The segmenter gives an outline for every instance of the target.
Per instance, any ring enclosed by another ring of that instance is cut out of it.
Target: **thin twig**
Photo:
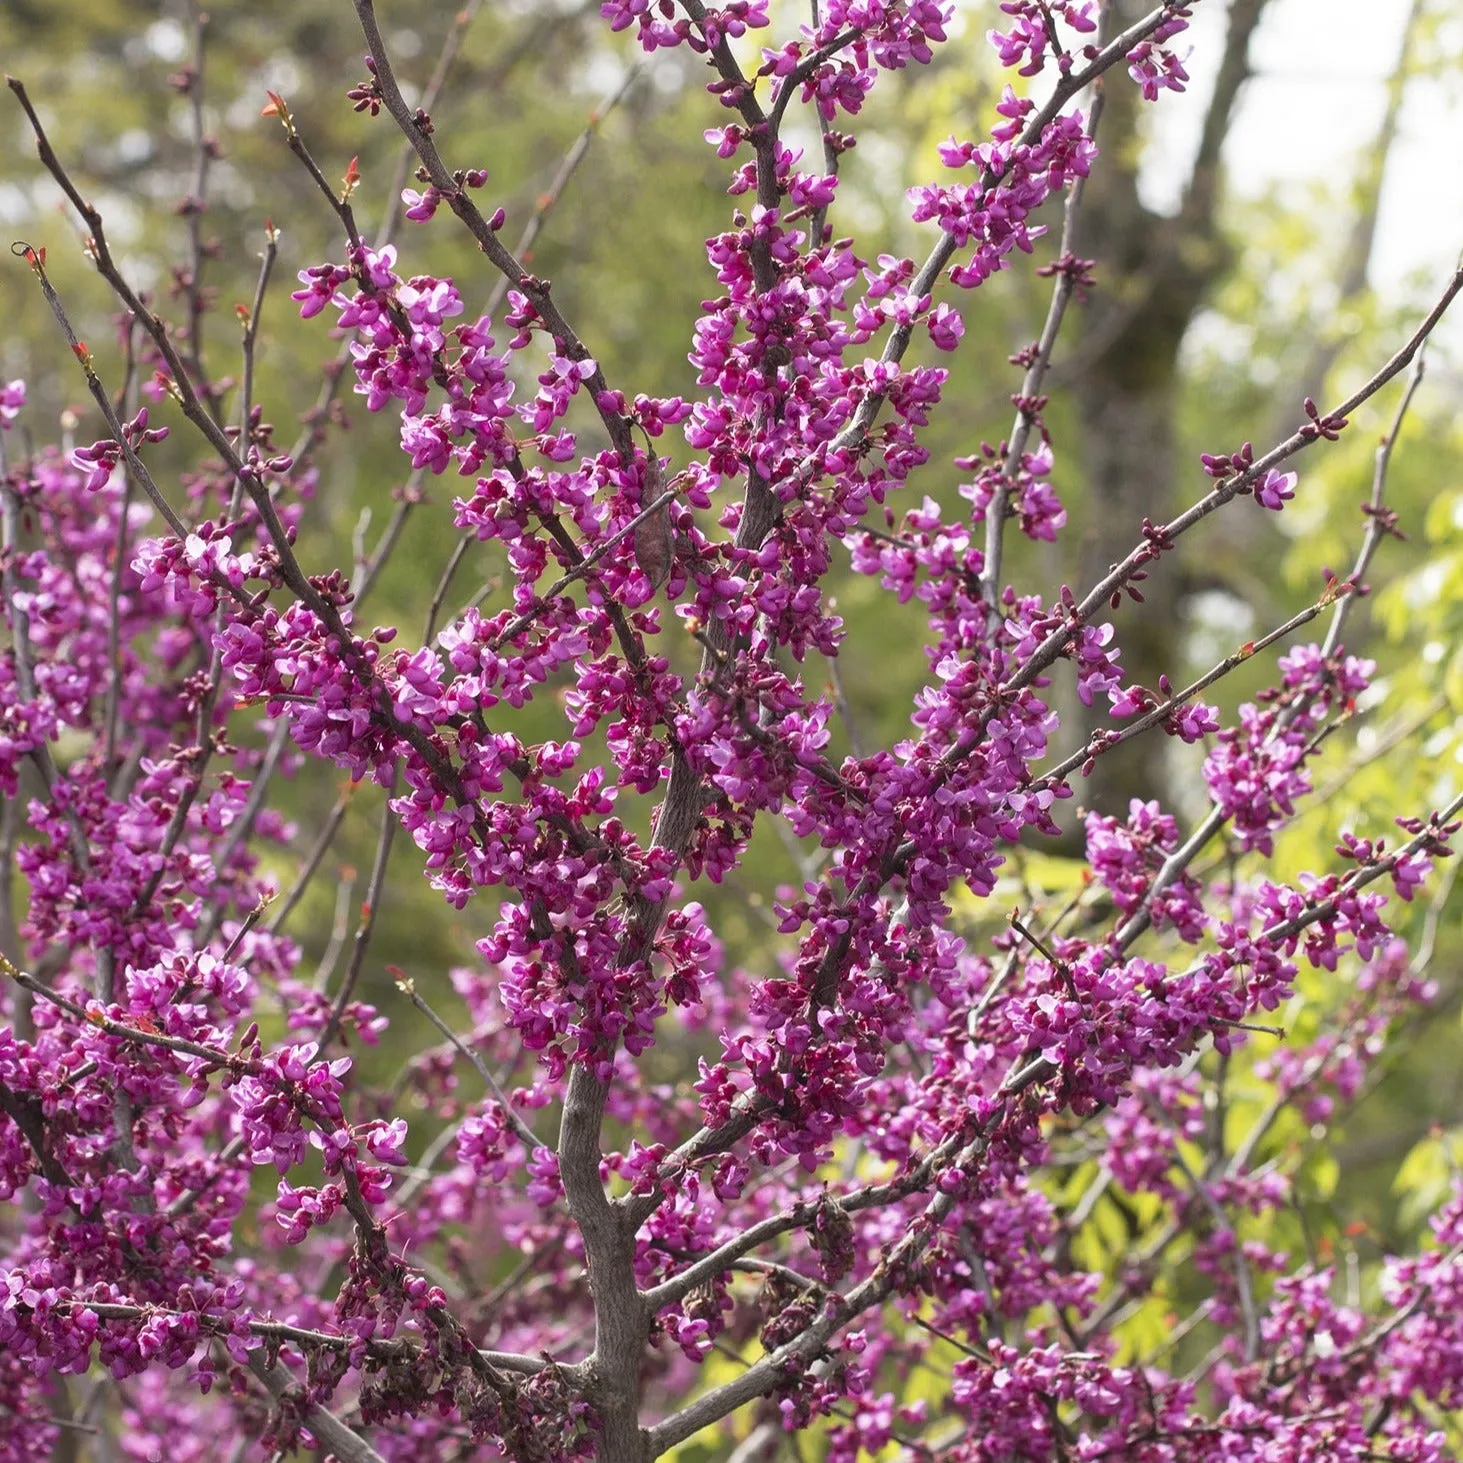
[[[981,575],[982,597],[987,605],[995,605],[1000,594],[1005,526],[1010,515],[1010,498],[1031,433],[1038,419],[1043,384],[1068,305],[1076,292],[1084,262],[1074,258],[1077,219],[1086,179],[1080,175],[1071,183],[1064,206],[1062,233],[1055,267],[1055,283],[1045,323],[1018,393],[1016,417],[1009,438],[999,486],[986,509],[983,569]],[[1089,143],[1095,138],[1104,105],[1101,92],[1094,97],[1087,121],[1086,134]]]
[[[532,248],[549,215],[561,200],[567,186],[607,117],[617,108],[641,74],[641,67],[637,65],[629,68],[616,89],[592,112],[586,125],[567,151],[547,189],[537,197],[535,207],[517,241],[513,253],[520,261],[531,262]],[[483,312],[491,317],[500,307],[510,285],[509,276],[503,275],[497,283]]]
[[[348,784],[322,825],[314,843],[299,870],[293,884],[266,928],[266,932],[271,935],[277,934],[300,901],[339,831],[356,785]]]
[[[559,310],[543,282],[532,277],[502,243],[492,227],[444,163],[430,134],[418,121],[416,111],[403,97],[375,13],[373,0],[353,0],[374,67],[374,74],[384,105],[418,155],[431,181],[453,212],[465,224],[490,262],[526,297],[552,336],[562,342],[565,356],[578,362],[594,358]],[[608,385],[598,364],[585,384],[613,445],[623,462],[633,462],[633,444],[627,420],[597,403],[608,393]]]
[[[329,1017],[318,1039],[322,1057],[339,1028],[344,1011],[352,996],[374,931],[398,819],[388,806],[383,811],[383,819],[374,862],[354,939],[351,958],[339,988]]]
[[[513,1130],[523,1144],[528,1155],[545,1146],[518,1112],[478,1053],[455,1033],[416,989],[413,981],[403,975],[397,978],[397,987],[446,1039],[460,1055],[467,1059],[496,1101]]]

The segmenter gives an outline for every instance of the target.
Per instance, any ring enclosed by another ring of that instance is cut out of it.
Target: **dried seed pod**
[[[633,533],[633,548],[637,565],[649,581],[653,592],[659,589],[669,575],[674,553],[668,504],[664,504],[638,523]],[[642,505],[647,506],[661,496],[663,490],[663,476],[658,459],[653,452],[648,457],[642,480]]]

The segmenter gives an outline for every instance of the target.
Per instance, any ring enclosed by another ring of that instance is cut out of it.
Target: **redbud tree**
[[[195,315],[169,319],[138,289],[21,80],[9,87],[121,313],[116,349],[80,340],[40,242],[18,242],[8,288],[42,292],[90,396],[97,431],[50,447],[17,379],[0,391],[5,646],[0,656],[0,787],[8,800],[0,1057],[0,1458],[604,1459],[900,1456],[964,1460],[1444,1460],[1463,1381],[1463,1192],[1364,1297],[1266,1235],[1294,1196],[1268,1137],[1291,1114],[1313,1125],[1364,1091],[1372,1065],[1434,990],[1400,933],[1463,804],[1396,809],[1398,827],[1339,830],[1333,865],[1288,879],[1270,858],[1375,668],[1343,643],[1374,555],[1396,531],[1385,471],[1425,342],[1463,278],[1357,390],[1272,444],[1212,444],[1172,520],[1132,522],[1130,551],[1095,584],[1013,583],[1014,539],[1069,535],[1043,390],[1069,308],[1102,280],[1073,248],[1084,180],[1100,166],[1102,88],[1135,87],[1157,108],[1184,85],[1188,5],[1169,1],[1127,27],[1091,0],[1007,0],[989,40],[1011,80],[907,199],[929,254],[905,259],[839,228],[838,174],[880,78],[929,63],[953,21],[945,0],[826,0],[778,34],[764,0],[605,0],[602,20],[650,53],[684,47],[709,69],[703,120],[733,201],[703,257],[662,263],[704,275],[706,302],[686,339],[696,392],[657,398],[615,379],[506,238],[491,178],[405,96],[371,0],[354,0],[366,72],[341,103],[401,132],[416,170],[395,245],[362,231],[360,176],[317,159],[282,94],[263,109],[338,220],[339,250],[280,287],[272,227],[231,382],[204,369]],[[1223,515],[1275,515],[1306,490],[1296,471],[1391,382],[1397,408],[1356,534],[1356,560],[1303,609],[1184,686],[1133,684],[1122,668],[1123,625],[1144,614],[1143,581]],[[316,411],[294,451],[275,443],[254,386],[259,319],[287,296],[342,360],[328,376],[398,425],[403,470],[433,480],[457,548],[421,573],[423,625],[383,625],[355,611],[394,540],[363,566],[302,532],[328,415]],[[1051,294],[1042,334],[1012,356],[1008,437],[969,445],[958,503],[922,492],[927,430],[993,274],[1033,268]],[[311,983],[293,917],[341,822],[294,828],[287,789],[315,763],[381,790],[379,841],[349,955],[333,982]],[[1106,753],[1137,738],[1187,745],[1209,812],[1183,821],[1154,801],[1080,821],[1087,869],[1071,899],[1022,902],[1001,879],[1012,858],[1052,837]],[[897,741],[853,746],[835,670],[860,650],[830,591],[856,575],[920,612],[926,673]],[[371,944],[392,855],[478,930],[475,960],[450,974],[406,970],[371,1003]],[[726,889],[767,827],[802,851],[803,883],[781,888],[756,962],[716,928]],[[482,257],[473,279],[415,273],[411,253],[437,230],[467,230]],[[404,1014],[432,1035],[392,1083],[364,1074]],[[1268,665],[1272,688],[1229,711],[1208,690],[1243,663]],[[451,588],[462,560],[495,553],[504,573],[461,610]],[[1226,1074],[1243,1068],[1268,1096],[1240,1125],[1226,1121]],[[1302,1037],[1280,1024],[1303,978],[1328,995]],[[1168,1337],[1139,1349],[1125,1324],[1157,1295]],[[1055,705],[1104,713],[1080,747],[1063,746]],[[159,468],[166,435],[193,442],[186,474]]]

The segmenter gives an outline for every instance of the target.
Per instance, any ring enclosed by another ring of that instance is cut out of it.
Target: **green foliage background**
[[[645,64],[603,29],[595,5],[523,3],[485,6],[470,27],[433,120],[451,166],[486,166],[512,242],[601,101],[639,70],[547,218],[531,260],[616,386],[657,394],[694,390],[686,353],[702,297],[715,291],[701,241],[728,225],[725,167],[700,136],[724,119],[693,56],[657,55]],[[209,184],[205,232],[219,241],[205,275],[219,302],[205,339],[215,374],[237,371],[233,302],[250,299],[266,216],[284,231],[279,271],[264,313],[258,395],[287,445],[335,347],[318,321],[301,323],[287,296],[295,271],[343,252],[332,215],[261,110],[266,88],[282,92],[327,179],[360,157],[359,217],[371,227],[386,207],[401,148],[387,119],[352,113],[343,93],[361,74],[361,41],[344,0],[226,0],[210,8],[204,119],[223,147]],[[1410,537],[1385,544],[1347,641],[1380,661],[1379,690],[1325,754],[1316,798],[1282,838],[1280,873],[1327,867],[1340,830],[1385,837],[1395,816],[1426,811],[1456,779],[1463,750],[1463,451],[1458,376],[1445,371],[1419,396],[1391,462],[1388,496]],[[162,299],[186,242],[176,203],[191,192],[195,157],[190,106],[168,83],[193,46],[186,7],[133,0],[12,0],[0,10],[0,55],[25,83],[78,183],[100,204],[126,267]],[[1463,1085],[1458,1078],[1460,905],[1416,909],[1412,934],[1429,939],[1441,995],[1435,1015],[1395,1049],[1356,1110],[1314,1129],[1290,1114],[1269,1132],[1261,1156],[1298,1174],[1296,1209],[1255,1236],[1338,1265],[1339,1282],[1369,1296],[1384,1252],[1407,1245],[1463,1160]],[[1358,301],[1341,323],[1326,320],[1326,287],[1353,200],[1347,184],[1317,182],[1308,193],[1230,205],[1231,262],[1185,354],[1179,426],[1186,498],[1204,491],[1197,453],[1267,443],[1277,398],[1317,330],[1342,327],[1349,338],[1330,379],[1328,402],[1365,377],[1412,328],[1427,292],[1422,283]],[[1397,385],[1359,412],[1353,431],[1301,459],[1302,492],[1279,521],[1240,501],[1189,545],[1188,663],[1170,670],[1175,684],[1302,607],[1355,555],[1377,444],[1397,406]],[[980,39],[994,6],[964,7],[964,33],[927,72],[891,77],[858,125],[834,216],[871,257],[883,251],[923,255],[932,238],[906,221],[903,188],[935,170],[935,143],[989,122],[996,78]],[[929,442],[933,460],[909,491],[956,502],[953,457],[1006,433],[1017,375],[1006,358],[1034,336],[1048,288],[1020,258],[1015,268],[960,302],[969,330]],[[427,1035],[385,973],[399,965],[450,1015],[446,970],[472,960],[488,911],[451,912],[419,879],[416,851],[400,839],[363,985],[394,1025],[386,1046],[361,1058],[388,1080]],[[37,164],[18,107],[0,108],[0,217],[9,235],[47,246],[56,283],[107,380],[120,376],[113,308]],[[344,392],[349,431],[332,433],[302,547],[307,568],[330,568],[353,539],[374,547],[409,473],[391,420],[370,417]],[[853,726],[866,746],[905,735],[910,693],[924,674],[921,617],[865,580],[847,575],[836,591],[851,633],[840,671]],[[33,432],[83,401],[81,382],[22,263],[0,258],[0,376],[28,379]],[[415,635],[455,537],[447,510],[456,480],[432,480],[357,623],[395,623]],[[380,792],[363,789],[352,801],[340,841],[291,926],[310,962],[353,925],[383,811]],[[763,832],[741,872],[708,898],[732,959],[765,969],[775,949],[763,911],[808,853]],[[988,941],[1015,903],[1050,911],[1077,890],[1081,865],[1038,850],[1018,850],[996,898],[956,912],[971,941]],[[472,309],[497,283],[445,211],[433,225],[398,229],[405,273],[452,274]],[[429,0],[411,6],[381,4],[399,72],[421,86],[453,24],[457,6]],[[1110,1271],[1158,1222],[1151,1203],[1113,1192],[1096,1205],[1075,1258]],[[1153,1355],[1192,1295],[1181,1246],[1168,1253],[1154,1295],[1123,1323],[1133,1357]],[[281,790],[303,850],[343,790],[332,770],[309,762]],[[1258,1037],[1227,1073],[1226,1134],[1235,1143],[1270,1100],[1253,1064],[1274,1042]],[[1050,410],[1061,489],[1075,525],[1083,523],[1082,447],[1060,394]],[[1100,1165],[1098,1132],[1063,1138],[1054,1191],[1075,1204]],[[1309,975],[1282,1019],[1292,1041],[1312,1034],[1338,995],[1333,978]],[[1069,547],[1018,551],[1009,567],[1017,585],[1049,591],[1072,572]],[[449,610],[502,575],[495,548],[471,549],[446,602]],[[1273,680],[1274,653],[1258,657],[1222,687],[1227,707]],[[525,715],[521,736],[562,736],[563,722],[549,696]],[[196,454],[188,432],[177,430],[158,460],[181,472]],[[1186,817],[1203,809],[1195,756],[1181,782]],[[1200,1329],[1180,1344],[1177,1365],[1199,1360],[1213,1340]],[[694,649],[671,621],[667,652],[690,669]],[[83,410],[78,441],[100,434]]]

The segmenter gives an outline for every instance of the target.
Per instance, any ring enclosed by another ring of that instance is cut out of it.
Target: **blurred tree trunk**
[[[1138,194],[1140,96],[1127,84],[1108,88],[1099,139],[1105,163],[1091,178],[1079,213],[1077,253],[1096,259],[1099,286],[1087,315],[1070,388],[1079,414],[1090,527],[1081,545],[1078,583],[1091,585],[1135,546],[1144,516],[1159,522],[1173,515],[1178,498],[1175,470],[1176,389],[1180,346],[1206,293],[1228,264],[1215,218],[1219,194],[1219,157],[1248,71],[1247,48],[1268,0],[1232,0],[1223,55],[1195,161],[1179,213],[1168,218],[1145,207]],[[1142,588],[1147,604],[1142,613],[1119,613],[1114,621],[1128,679],[1153,688],[1161,673],[1176,671],[1182,658],[1182,578],[1176,556],[1160,562]],[[1137,740],[1101,757],[1091,778],[1078,788],[1078,803],[1104,812],[1125,814],[1131,798],[1165,797],[1162,763],[1147,740]],[[1104,12],[1104,36],[1116,34],[1151,8],[1147,0],[1112,0]],[[1077,728],[1084,739],[1099,727],[1113,727],[1106,702],[1084,711]]]
[[[1364,156],[1354,190],[1353,221],[1341,255],[1336,285],[1336,316],[1343,320],[1349,308],[1366,293],[1374,246],[1383,185],[1392,148],[1396,142],[1404,98],[1426,0],[1413,0],[1406,20],[1397,62],[1388,78],[1383,115],[1373,143]],[[1308,396],[1319,401],[1329,373],[1352,334],[1341,324],[1317,332],[1289,390],[1281,398],[1270,436],[1276,440],[1294,430],[1300,421],[1299,406]]]

